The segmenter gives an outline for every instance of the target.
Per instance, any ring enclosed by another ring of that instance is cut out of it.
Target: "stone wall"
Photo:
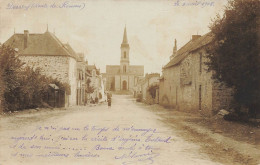
[[[41,69],[41,73],[47,76],[52,76],[50,77],[56,78],[61,81],[61,82],[70,84],[71,88],[71,94],[68,99],[69,105],[76,105],[76,88],[77,84],[76,79],[76,60],[73,58],[65,56],[44,56],[40,55],[42,56],[19,56],[20,59],[28,66],[35,68],[39,67]]]
[[[23,62],[28,66],[35,68],[39,67],[40,68],[42,73],[47,76],[52,76],[50,77],[56,78],[62,82],[64,82],[68,83],[69,81],[69,72],[68,74],[69,68],[69,57],[61,56],[19,56],[19,57],[21,60]]]
[[[76,105],[77,97],[77,63],[75,59],[70,57],[68,57],[69,59],[69,65],[68,69],[69,77],[69,83],[71,87],[71,95],[69,97],[69,101],[70,105]]]
[[[204,48],[200,50],[189,54],[189,56],[182,61],[180,65],[181,68],[180,71],[181,72],[185,72],[186,77],[181,73],[180,74],[180,89],[178,93],[179,97],[178,103],[178,107],[182,110],[196,112],[200,112],[206,115],[210,115],[211,114],[212,106],[212,87],[211,72],[207,72],[205,62],[206,58],[205,57],[205,53]]]
[[[118,75],[116,75],[115,78],[115,89],[116,91],[120,90],[121,86],[120,85],[121,81],[121,77]]]
[[[230,107],[230,104],[232,100],[233,96],[233,92],[232,88],[228,88],[224,85],[220,85],[219,83],[213,83],[212,99],[213,110],[213,114],[216,114],[219,110],[223,109],[227,109],[227,111]]]
[[[180,74],[180,70],[179,66],[174,66],[176,67],[171,67],[164,70],[163,69],[163,74],[164,78],[160,81],[159,86],[159,104],[169,107],[177,108],[178,96],[180,85],[180,80],[179,76]]]

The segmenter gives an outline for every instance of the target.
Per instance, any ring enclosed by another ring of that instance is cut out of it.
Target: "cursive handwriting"
[[[148,162],[146,163],[153,164],[154,160],[153,158],[154,158],[160,155],[159,153],[153,153],[151,149],[151,152],[143,153],[139,153],[131,151],[127,154],[124,154],[120,156],[115,156],[115,159],[121,159],[119,160],[128,159],[132,159],[129,161],[125,161],[121,164],[125,165],[129,164],[133,164],[139,161],[143,162],[146,161]]]
[[[103,158],[104,155],[111,155],[111,157],[125,165],[130,164],[136,164],[138,161],[146,164],[154,164],[155,158],[159,156],[161,147],[166,145],[172,141],[172,137],[159,132],[156,128],[139,128],[133,125],[127,126],[120,126],[120,125],[109,127],[110,126],[90,125],[85,125],[81,127],[75,127],[68,125],[54,126],[56,125],[46,125],[42,126],[40,125],[20,135],[12,135],[9,137],[10,143],[9,147],[11,151],[10,153],[11,157],[20,157],[24,159],[28,159],[40,157],[46,159],[57,157],[65,159],[67,158],[82,159],[90,159]]]
[[[85,3],[81,3],[73,1],[65,1],[61,3],[59,3],[59,4],[55,2],[51,3],[18,3],[11,2],[7,4],[6,9],[11,10],[25,10],[27,11],[33,9],[47,9],[45,8],[54,9],[77,9],[81,10],[85,8],[86,4]]]
[[[215,0],[177,0],[174,2],[174,6],[185,7],[191,6],[194,7],[201,7],[203,8],[208,6],[211,7],[215,5]]]

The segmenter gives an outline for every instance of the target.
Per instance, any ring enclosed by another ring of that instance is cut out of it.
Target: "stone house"
[[[24,64],[33,68],[40,68],[42,74],[55,78],[64,83],[69,83],[71,90],[71,94],[65,94],[65,105],[63,106],[77,105],[78,101],[76,100],[81,100],[77,94],[78,89],[83,90],[82,87],[84,86],[77,86],[78,80],[79,82],[77,70],[79,57],[71,47],[69,44],[65,44],[60,41],[56,36],[47,30],[47,31],[41,34],[37,33],[32,33],[30,34],[28,30],[24,30],[23,34],[16,33],[11,36],[4,44],[12,47],[18,51],[19,58],[26,63]]]
[[[211,115],[216,113],[220,109],[228,107],[232,97],[231,96],[232,90],[220,85],[212,79],[213,72],[208,72],[207,67],[205,63],[208,59],[206,57],[206,53],[207,48],[212,42],[213,37],[211,33],[209,33],[203,36],[197,35],[193,35],[191,40],[181,48],[177,52],[177,43],[175,40],[175,45],[170,60],[167,65],[163,67],[162,75],[160,79],[159,88],[159,103],[162,105],[175,108],[181,110],[185,111],[200,112],[205,115]]]

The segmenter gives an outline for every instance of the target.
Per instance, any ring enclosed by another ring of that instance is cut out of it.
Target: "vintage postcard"
[[[224,120],[233,115],[232,102],[237,88],[216,83],[213,78],[214,71],[208,69],[215,65],[207,65],[209,49],[213,47],[217,34],[218,17],[231,16],[224,6],[231,5],[230,11],[236,11],[239,7],[252,12],[260,8],[257,0],[233,0],[233,6],[226,0],[0,0],[0,126],[0,165],[121,165],[136,164],[175,165],[260,164],[259,119],[246,120],[245,124]],[[257,111],[245,108],[249,114],[257,115]],[[254,40],[249,40],[252,46]],[[253,13],[250,18],[255,18]]]

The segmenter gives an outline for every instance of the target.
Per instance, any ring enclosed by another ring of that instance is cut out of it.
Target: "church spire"
[[[124,32],[123,40],[122,44],[128,44],[127,36],[126,27],[125,25]]]

